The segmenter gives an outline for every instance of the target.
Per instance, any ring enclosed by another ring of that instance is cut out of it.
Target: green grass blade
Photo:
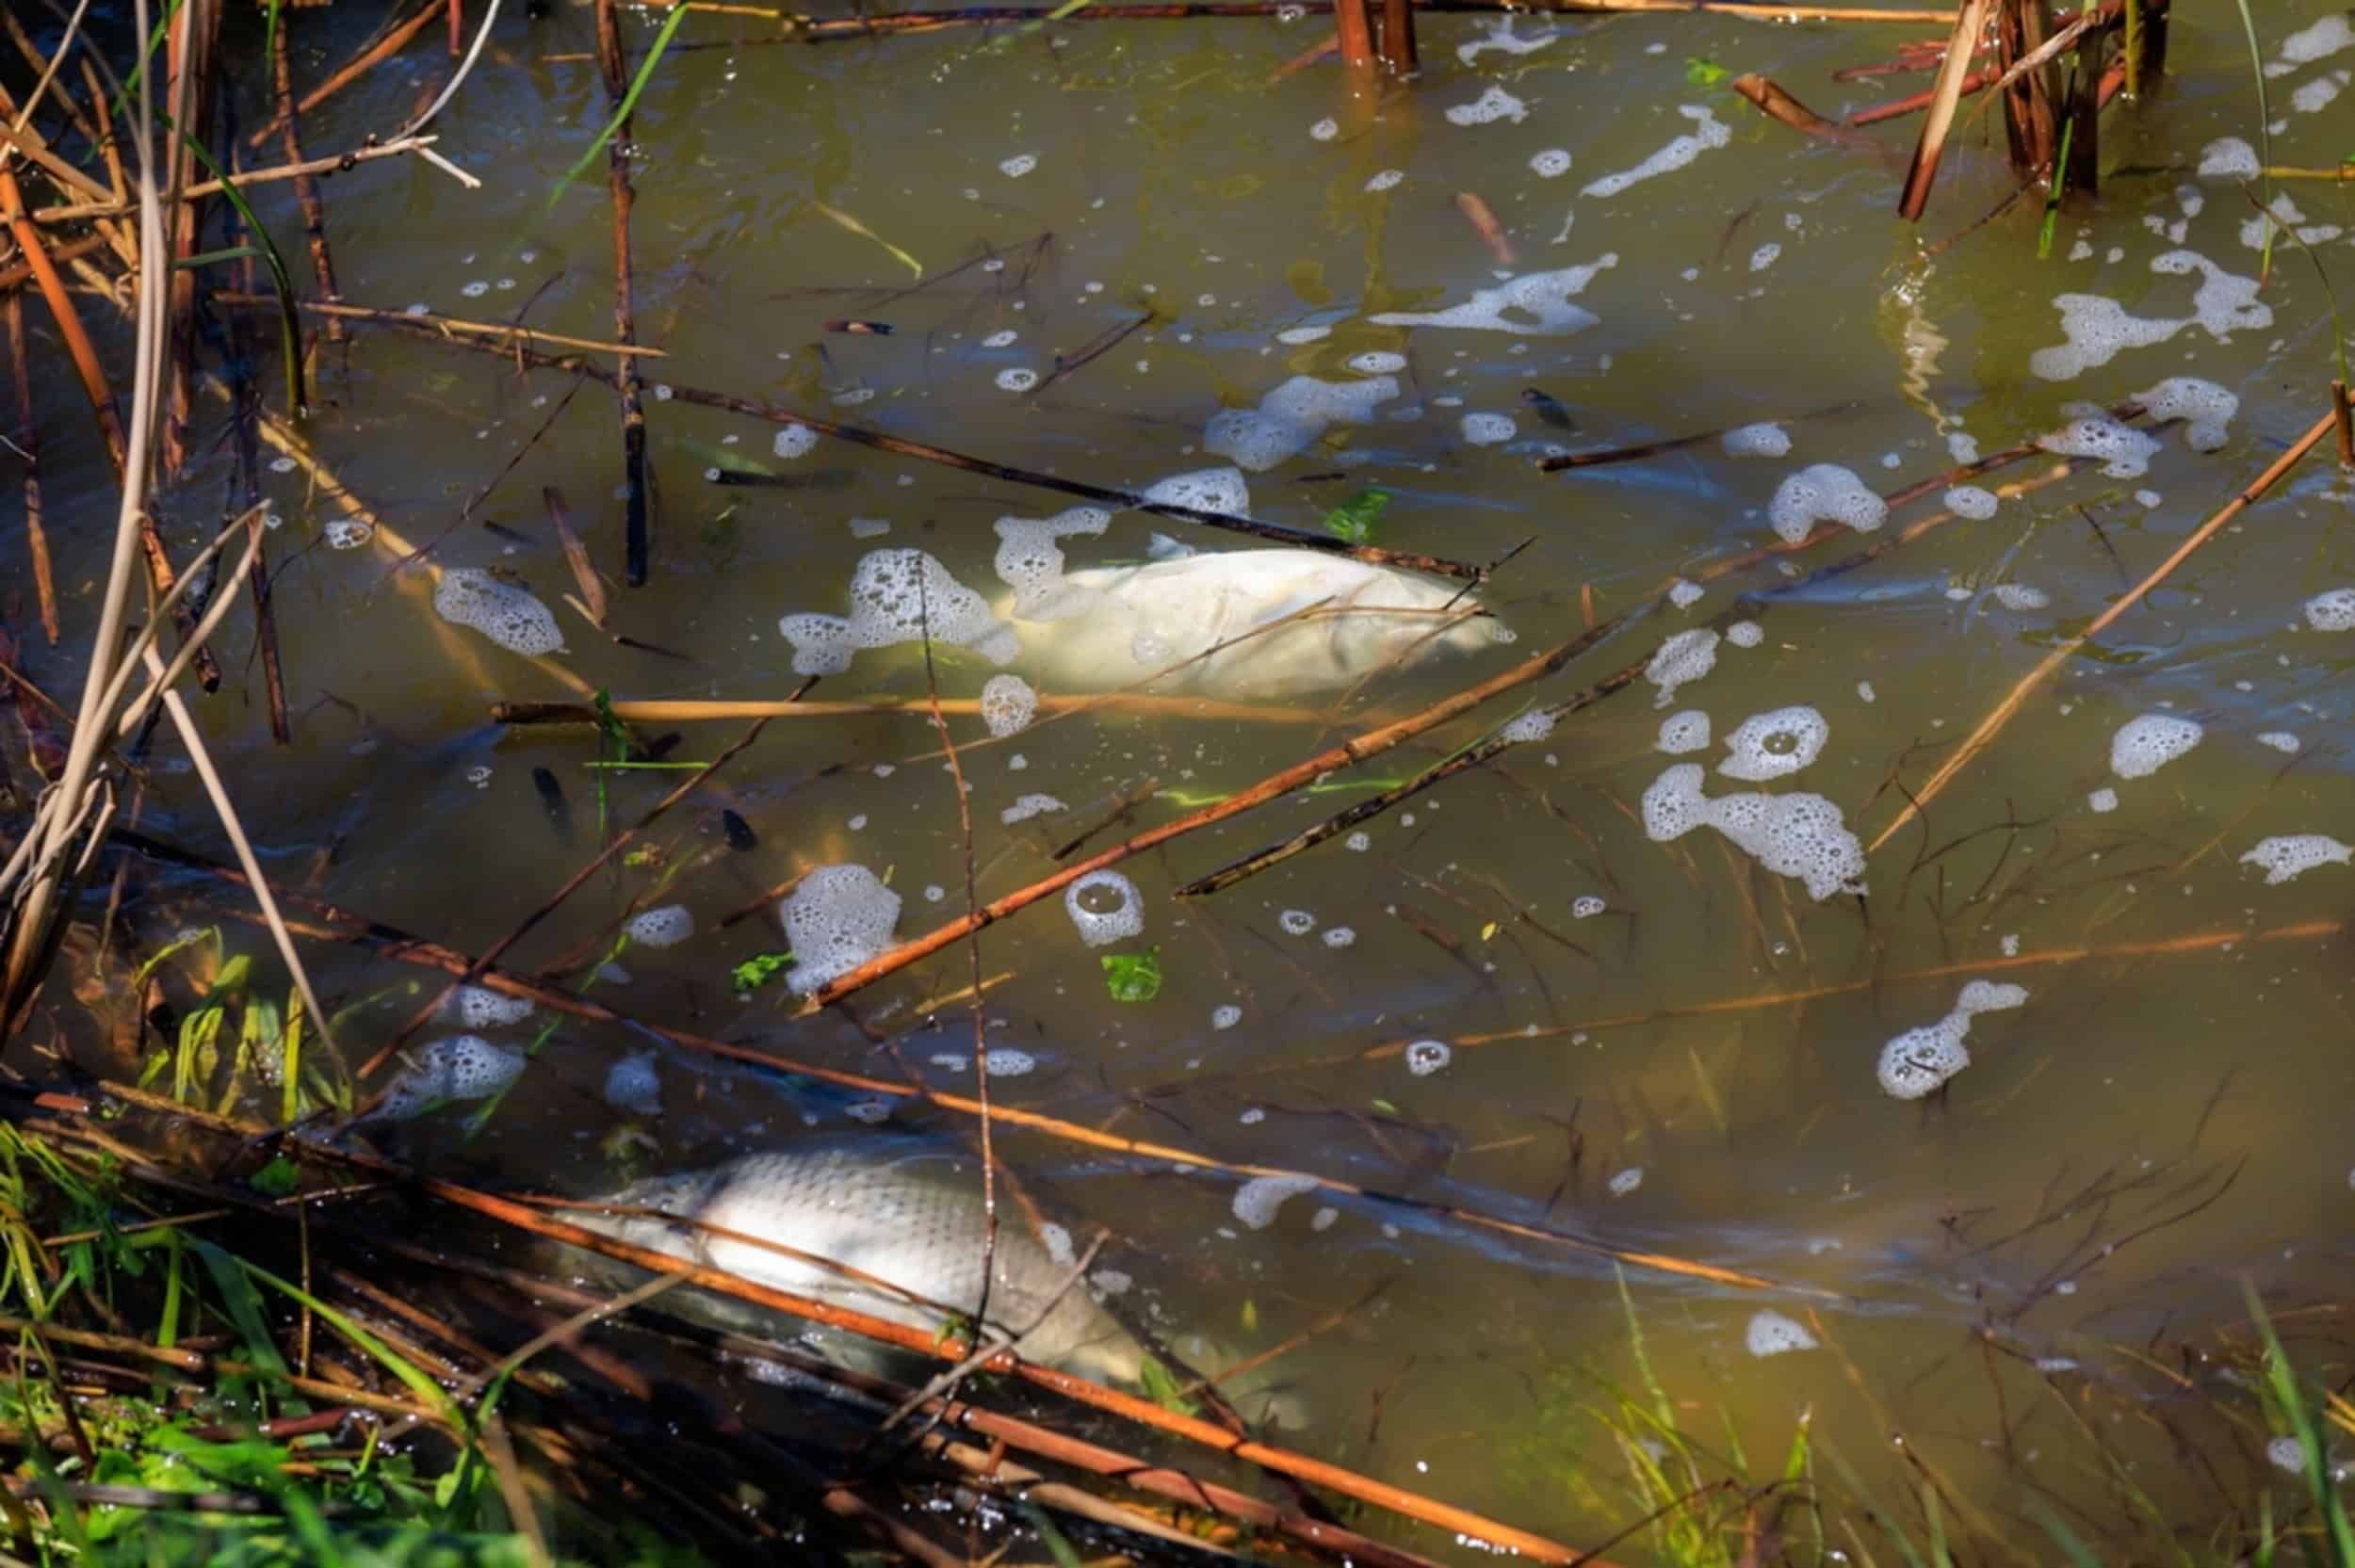
[[[233,1257],[213,1243],[194,1239],[190,1243],[205,1260],[218,1281],[223,1281],[225,1273],[238,1277],[257,1329],[259,1325],[258,1298],[251,1282],[261,1282],[305,1307],[394,1375],[423,1402],[461,1431],[467,1430],[463,1414],[439,1383],[345,1315],[294,1285],[244,1259]],[[284,1375],[284,1363],[279,1361],[276,1368]],[[231,1294],[224,1282],[224,1294]]]
[[[199,141],[183,132],[180,138],[220,185],[225,196],[260,249],[263,259],[271,275],[277,303],[289,412],[299,418],[307,411],[307,397],[300,359],[300,331],[295,304],[295,293],[284,259],[237,186]]]
[[[2276,225],[2271,211],[2271,175],[2263,172],[2273,165],[2270,144],[2270,116],[2264,69],[2263,49],[2248,0],[2235,0],[2246,36],[2259,108],[2258,124],[2261,174],[2261,204],[2265,210],[2265,241],[2262,253],[2260,278],[2270,273],[2272,238]]]
[[[617,134],[622,123],[631,116],[642,91],[688,11],[684,5],[672,9],[615,111],[593,144],[559,182],[557,194],[580,176]]]
[[[2299,1443],[2301,1469],[2321,1525],[2331,1568],[2355,1568],[2355,1528],[2333,1482],[2322,1435],[2285,1351],[2271,1326],[2253,1285],[2244,1281],[2244,1291],[2251,1317],[2262,1337],[2266,1399],[2272,1414],[2280,1417]]]

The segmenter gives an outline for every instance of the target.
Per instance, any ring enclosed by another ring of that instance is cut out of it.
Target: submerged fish
[[[1442,653],[1469,653],[1513,638],[1498,622],[1479,615],[1463,586],[1302,548],[1198,554],[1140,565],[1065,572],[1044,618],[1024,620],[1001,606],[1022,642],[1019,668],[1045,685],[1062,690],[1101,690],[1124,686],[1317,606],[1284,627],[1227,647],[1174,673],[1153,688],[1238,699],[1268,699],[1342,687],[1393,664],[1407,665]]]
[[[581,1212],[576,1222],[622,1241],[723,1270],[755,1283],[931,1332],[944,1321],[940,1311],[758,1243],[764,1240],[834,1261],[966,1316],[979,1304],[984,1214],[979,1180],[970,1163],[926,1140],[862,1135],[853,1139],[803,1140],[788,1152],[749,1155],[708,1169],[641,1181],[604,1200],[616,1206],[651,1209],[754,1239],[739,1239],[660,1218]],[[1001,1209],[988,1306],[990,1322],[1017,1338],[1020,1354],[1101,1381],[1138,1382],[1146,1351],[1091,1298],[1084,1280],[1055,1295],[1071,1273]]]

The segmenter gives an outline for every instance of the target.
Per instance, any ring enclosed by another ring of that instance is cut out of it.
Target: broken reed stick
[[[630,349],[635,341],[633,270],[629,225],[635,197],[630,176],[630,118],[620,118],[608,139],[609,197],[612,214],[615,338],[624,348],[615,367],[621,419],[624,476],[625,586],[641,587],[648,580],[649,563],[646,430],[636,356]],[[610,104],[617,112],[625,105],[630,86],[629,73],[621,38],[617,0],[594,0],[599,62]]]
[[[884,699],[856,701],[728,700],[615,700],[609,704],[613,717],[624,722],[647,724],[738,720],[757,718],[832,718],[875,716],[926,719],[930,705],[918,700]],[[1132,693],[1039,696],[1038,711],[1045,716],[1105,707],[1142,717],[1279,724],[1321,723],[1326,716],[1319,710],[1222,702],[1211,699]],[[489,710],[493,722],[514,725],[597,724],[598,710],[588,703],[495,702]],[[942,710],[961,716],[980,714],[982,705],[977,699],[940,699]]]
[[[52,648],[58,643],[60,633],[57,602],[43,513],[40,472],[40,438],[30,385],[21,294],[11,290],[0,297],[0,319],[4,321],[18,416],[12,444],[23,464],[26,544],[43,633]]]
[[[321,299],[331,302],[341,299],[333,267],[317,178],[306,170],[295,177],[296,192]],[[272,84],[282,133],[282,144],[288,165],[300,168],[304,161],[299,135],[299,114],[294,105],[289,59],[289,26],[273,27]],[[323,334],[330,343],[341,342],[345,334],[341,320],[330,315]]]
[[[1729,86],[1768,117],[1804,135],[1849,148],[1880,150],[1880,143],[1846,126],[1819,115],[1771,80],[1759,73],[1747,73],[1735,78]]]
[[[1333,0],[1340,57],[1345,67],[1355,72],[1370,72],[1376,58],[1369,0]]]
[[[383,60],[394,56],[440,14],[444,0],[426,0],[414,15],[380,38],[294,105],[296,113],[307,113]],[[278,134],[279,127],[274,119],[248,136],[248,147],[258,148],[270,137]]]
[[[1415,0],[1384,0],[1380,35],[1380,51],[1384,65],[1392,73],[1401,77],[1413,74],[1419,67],[1419,55],[1414,24]]]
[[[2016,684],[1923,786],[1907,794],[1896,816],[1867,846],[1868,853],[1877,851],[1938,796],[1990,744],[2043,682],[2166,579],[2201,546],[2263,495],[2335,428],[2335,414],[2326,414],[2267,468],[2182,542],[2159,566],[2080,631],[2057,645]]]
[[[2338,460],[2342,467],[2355,469],[2355,409],[2351,409],[2349,385],[2344,380],[2335,380],[2331,382],[2331,400],[2337,439]],[[50,637],[54,643],[55,636],[54,630]]]
[[[432,314],[392,313],[374,307],[300,299],[299,309],[321,315],[379,325],[425,326],[438,333],[480,336],[501,341],[493,347],[506,357],[509,343],[535,343],[584,351],[648,358],[667,358],[666,349],[636,344],[612,343],[575,337],[498,322],[479,322]],[[275,297],[259,293],[221,291],[212,297],[216,303],[276,308]]]
[[[1540,471],[1551,473],[1600,465],[1633,461],[1714,441],[1741,426],[1723,426],[1681,436],[1601,450],[1569,454],[1543,459],[1537,465]],[[1853,400],[1795,415],[1781,416],[1763,421],[1744,421],[1744,426],[1754,423],[1788,424],[1824,418],[1856,411],[1862,405]]]
[[[1901,193],[1898,213],[1905,221],[1918,221],[1925,209],[1969,69],[1971,56],[1984,28],[1990,0],[1963,0],[1928,105],[1928,114]]]
[[[406,137],[387,143],[363,146],[338,154],[239,173],[232,180],[216,178],[189,185],[179,193],[184,204],[217,195],[232,183],[241,194],[257,186],[336,172],[382,158],[421,152],[439,139],[435,135]],[[31,213],[33,220],[45,224],[125,216],[137,212],[136,200],[50,206]]]
[[[398,962],[427,967],[586,1022],[641,1030],[690,1053],[803,1075],[845,1089],[896,1100],[912,1100],[972,1117],[983,1114],[975,1098],[929,1091],[924,1086],[837,1069],[633,1018],[588,995],[496,965],[491,956],[472,956],[273,881],[270,885],[281,900],[330,923],[324,928],[299,928],[305,936],[360,946]],[[1581,1234],[1281,1168],[1230,1162],[1178,1147],[1130,1139],[999,1102],[988,1107],[989,1118],[1066,1142],[1143,1159],[1168,1161],[1242,1180],[1261,1176],[1300,1177],[1327,1191],[1401,1206],[1475,1228],[1604,1257],[1626,1266],[1749,1289],[1787,1289],[1778,1282],[1671,1254],[1629,1251]],[[230,886],[251,890],[251,881],[240,869],[132,829],[118,828],[109,844],[161,862],[202,872]],[[228,912],[248,920],[259,918],[242,908]]]
[[[1727,15],[1765,21],[1872,23],[1948,27],[1957,16],[1953,9],[1759,3],[1755,0],[1554,0],[1531,6],[1505,0],[1416,0],[1413,9],[1434,14],[1492,14],[1507,11],[1572,14],[1635,12]],[[746,44],[795,42],[814,43],[889,34],[927,32],[951,27],[1039,22],[1053,13],[1046,6],[983,5],[940,10],[886,13],[862,18],[787,16],[781,37],[694,44],[673,44],[674,48],[736,48]],[[1184,3],[1088,6],[1055,17],[1058,22],[1102,22],[1337,13],[1337,0],[1188,0]]]
[[[780,426],[799,426],[860,445],[1122,509],[1138,510],[1363,561],[1474,582],[1485,581],[1490,569],[1454,558],[1349,542],[1340,538],[1230,514],[1150,500],[1141,494],[993,461],[876,430],[790,412],[733,395],[673,384],[673,400],[729,412]],[[614,372],[571,355],[544,354],[516,347],[444,334],[445,318],[346,305],[338,308],[349,319],[406,331],[473,351],[490,353],[533,369],[554,369],[591,377],[609,386],[618,384]],[[265,297],[216,295],[216,300],[245,305],[275,304]],[[303,301],[302,309],[318,310],[317,303]],[[599,345],[601,351],[623,351]]]

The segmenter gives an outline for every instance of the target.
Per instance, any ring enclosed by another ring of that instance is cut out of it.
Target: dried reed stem
[[[649,565],[647,470],[645,457],[646,431],[636,357],[630,216],[635,196],[630,178],[630,119],[623,118],[613,127],[609,141],[609,190],[612,212],[615,338],[623,347],[615,367],[615,382],[619,394],[623,447],[625,554],[625,583],[634,588],[647,581]],[[620,33],[617,0],[594,0],[599,61],[610,103],[619,109],[629,89],[629,73]]]
[[[1907,221],[1918,221],[1925,207],[1941,158],[1945,140],[1969,73],[1970,58],[1984,27],[1990,0],[1963,0],[1928,105],[1928,115],[1901,194],[1899,216]]]

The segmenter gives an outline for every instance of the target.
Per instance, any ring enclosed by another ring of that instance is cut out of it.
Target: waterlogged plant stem
[[[642,91],[689,10],[687,6],[674,7],[659,29],[650,50],[599,136],[561,178],[548,202],[551,209],[564,187],[581,176],[629,120]]]

